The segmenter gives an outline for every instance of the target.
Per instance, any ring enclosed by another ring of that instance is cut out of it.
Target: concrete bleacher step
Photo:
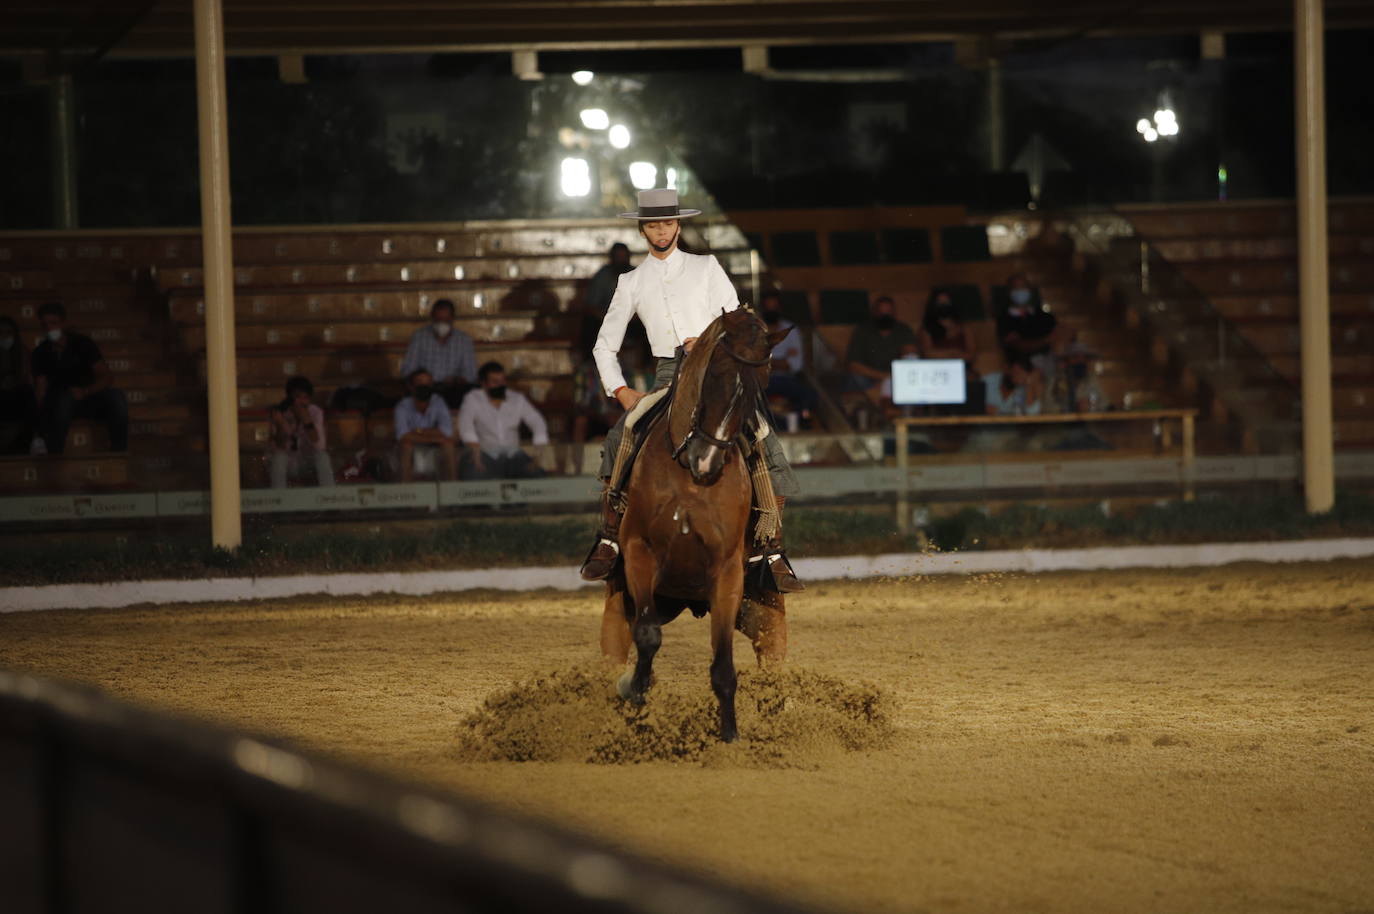
[[[1245,237],[1292,236],[1297,230],[1296,209],[1293,203],[1252,204],[1246,203],[1207,203],[1203,204],[1171,204],[1166,207],[1146,205],[1117,207],[1118,211],[1132,222],[1137,232],[1152,239],[1210,237]],[[1374,210],[1363,200],[1331,199],[1328,204],[1328,224],[1331,234],[1374,234]]]
[[[97,454],[87,455],[70,455],[64,454],[39,457],[0,457],[0,490],[14,494],[49,494],[124,487],[128,482],[128,458],[124,455]]]
[[[402,323],[374,321],[352,322],[253,322],[238,322],[235,330],[236,342],[239,349],[330,347],[407,342],[414,333],[426,325],[416,320]],[[545,317],[528,312],[478,317],[460,317],[455,322],[456,328],[479,340],[487,342],[520,341],[534,336],[567,338],[577,329],[571,325],[574,319],[561,316]],[[183,346],[191,353],[205,348],[205,329],[203,325],[182,326],[179,333]]]
[[[237,372],[240,383],[249,386],[267,385],[295,375],[303,375],[314,381],[328,380],[332,386],[341,386],[336,382],[359,381],[399,377],[405,346],[388,348],[370,347],[322,353],[316,350],[301,350],[293,352],[240,351],[237,356]],[[514,344],[478,343],[476,349],[479,362],[494,360],[503,364],[508,374],[517,381],[523,376],[571,374],[574,366],[571,351],[566,341],[543,342],[530,341]],[[203,354],[197,361],[200,381],[205,379],[205,361]]]
[[[1374,380],[1374,355],[1334,354],[1331,359],[1333,377],[1340,381],[1354,380],[1369,381]],[[1270,364],[1277,373],[1295,383],[1300,374],[1300,361],[1297,354],[1291,355],[1277,355],[1270,358]]]
[[[1289,320],[1268,322],[1252,321],[1238,324],[1237,328],[1241,335],[1259,351],[1267,355],[1295,354],[1300,351],[1301,335],[1296,322]],[[1333,354],[1356,354],[1369,351],[1374,343],[1374,325],[1352,321],[1332,321],[1330,341]]]
[[[1157,241],[1151,245],[1159,255],[1174,263],[1259,260],[1296,262],[1297,247],[1295,234],[1283,237],[1235,238],[1185,238]],[[1328,255],[1333,258],[1354,258],[1374,255],[1374,235],[1331,235],[1328,239]]]
[[[1299,305],[1297,295],[1254,293],[1250,294],[1216,296],[1211,302],[1220,314],[1230,320],[1238,322],[1249,320],[1282,319],[1298,320]],[[1332,294],[1329,301],[1330,312],[1333,319],[1350,318],[1374,320],[1374,294]]]
[[[1273,293],[1293,293],[1297,286],[1297,266],[1295,262],[1246,261],[1179,263],[1180,273],[1188,283],[1210,298],[1246,292]],[[1330,266],[1331,291],[1345,293],[1374,292],[1374,264],[1365,258],[1332,259]]]
[[[357,285],[387,285],[429,282],[482,281],[564,281],[592,276],[605,262],[604,255],[477,257],[431,261],[411,260],[404,263],[303,263],[235,266],[234,285],[241,288],[342,287]],[[203,287],[203,272],[198,266],[158,271],[157,281],[162,290]]]
[[[270,292],[240,291],[235,297],[236,318],[242,320],[420,320],[426,318],[434,302],[440,299],[452,301],[459,316],[485,316],[495,313],[531,311],[546,313],[564,311],[577,295],[576,282],[532,283],[517,281],[503,283],[481,282],[419,283],[410,288],[371,288],[367,290],[326,290],[307,288]],[[204,306],[202,289],[194,288],[170,292],[169,312],[173,322],[188,324],[203,322]]]

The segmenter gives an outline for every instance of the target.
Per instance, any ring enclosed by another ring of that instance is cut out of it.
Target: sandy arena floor
[[[888,911],[1374,911],[1374,563],[1345,562],[1302,566],[1236,566],[1224,569],[814,585],[790,604],[792,688],[871,684],[890,715],[891,735],[857,751],[832,738],[764,745],[764,724],[743,715],[741,744],[698,752],[691,761],[624,763],[475,761],[460,721],[516,681],[556,672],[593,681],[600,602],[594,593],[466,596],[441,599],[298,600],[262,605],[0,615],[0,664],[94,682],[122,696],[288,737],[302,744],[589,829],[626,846],[807,900],[849,909]],[[706,624],[686,616],[666,628],[649,710],[708,703]],[[527,726],[547,707],[533,700],[520,710]],[[752,655],[742,637],[736,652],[743,668]],[[615,708],[594,686],[592,702]]]

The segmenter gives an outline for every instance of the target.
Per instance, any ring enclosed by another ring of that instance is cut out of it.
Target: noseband
[[[698,437],[715,446],[727,451],[738,444],[733,440],[728,441],[715,438],[700,427],[701,398],[698,392],[698,401],[694,407],[688,432],[681,443],[674,446],[670,439],[669,444],[672,449],[672,458],[681,465],[681,456],[694,437]],[[737,377],[735,388],[722,421],[723,426],[730,419],[744,392],[742,372]],[[728,356],[743,365],[753,367],[761,367],[769,364],[771,355],[756,360],[745,357],[726,346],[721,346]]]

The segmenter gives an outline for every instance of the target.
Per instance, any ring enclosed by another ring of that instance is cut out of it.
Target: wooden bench
[[[1282,294],[1248,293],[1213,297],[1210,301],[1220,314],[1229,320],[1238,322],[1250,319],[1279,319],[1298,320],[1299,309],[1297,295]],[[1374,294],[1345,293],[1330,295],[1331,318],[1351,318],[1374,322]]]
[[[1240,293],[1294,293],[1297,286],[1297,265],[1293,262],[1271,262],[1244,260],[1178,264],[1181,274],[1188,283],[1211,299]],[[1330,267],[1331,288],[1333,292],[1349,293],[1374,292],[1374,264],[1361,259],[1332,259]]]
[[[238,350],[281,348],[324,348],[407,343],[413,335],[428,324],[413,321],[403,322],[268,322],[246,321],[238,323],[235,331]],[[530,312],[497,313],[490,317],[462,317],[455,321],[455,327],[482,343],[502,343],[551,338],[566,339],[577,329],[570,318],[544,317]],[[183,347],[193,353],[205,349],[205,328],[201,325],[181,326],[179,334]]]

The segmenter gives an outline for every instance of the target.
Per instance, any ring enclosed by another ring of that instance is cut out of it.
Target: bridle
[[[726,451],[738,444],[733,440],[727,441],[716,438],[700,427],[701,397],[698,391],[698,397],[692,413],[688,431],[680,444],[674,445],[670,438],[669,445],[672,449],[672,459],[681,463],[681,457],[693,438],[699,438]],[[737,408],[744,393],[743,371],[737,375],[734,390],[721,423],[722,427],[726,426]],[[740,364],[756,368],[770,364],[770,355],[759,359],[749,359],[717,341],[716,346],[724,349],[725,353]]]

